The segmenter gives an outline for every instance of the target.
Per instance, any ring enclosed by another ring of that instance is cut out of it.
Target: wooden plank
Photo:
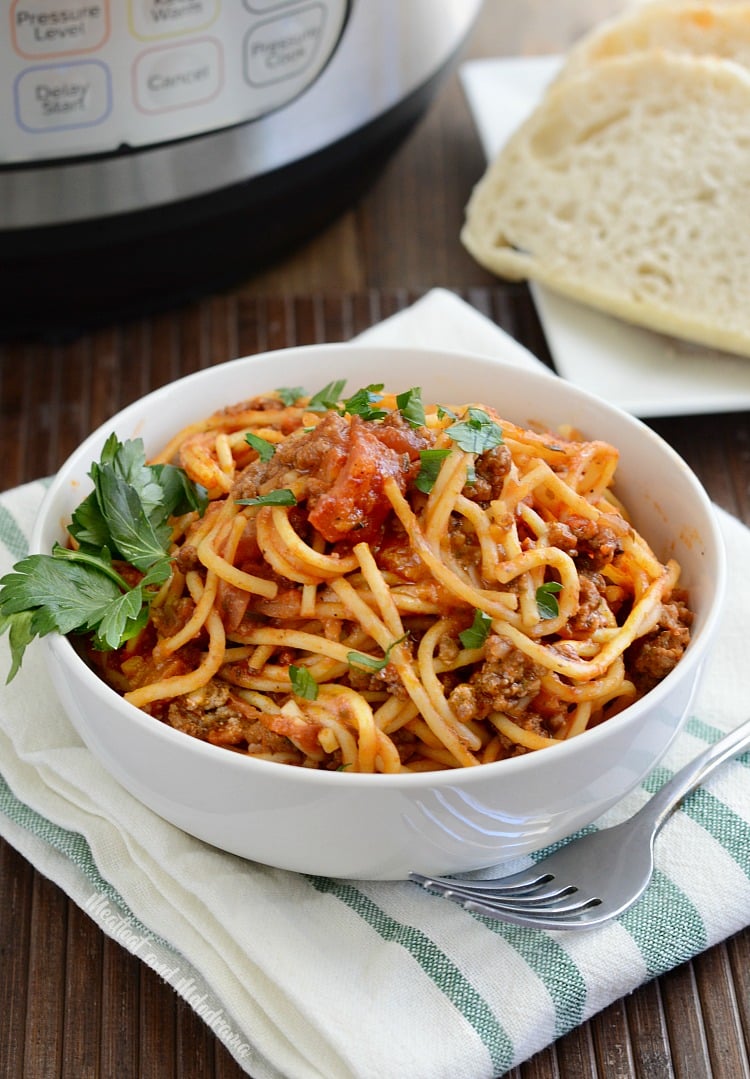
[[[34,892],[35,873],[30,865],[4,841],[0,841],[0,954],[2,969],[0,980],[0,1074],[6,1079],[23,1079],[27,1003],[29,992],[29,966],[32,899]]]
[[[670,1045],[670,1051],[676,1079],[711,1079],[711,1070],[703,1016],[692,963],[685,963],[664,975],[660,980],[662,999]]]
[[[592,1018],[591,1022],[592,1032],[596,1055],[598,1073],[607,1079],[631,1079],[636,1075],[632,1044],[629,1035],[627,1016],[624,1001],[617,1001]]]
[[[141,963],[139,970],[140,978],[139,1012],[140,1072],[139,1079],[176,1079],[177,1074],[176,993],[155,972]]]
[[[76,1079],[98,1079],[99,1075],[102,1006],[101,988],[103,953],[103,935],[93,921],[72,900],[67,901],[67,930],[62,1038],[63,1067],[69,1069],[71,1062],[76,1061]]]
[[[555,1045],[557,1070],[561,1076],[575,1076],[581,1079],[594,1079],[597,1075],[596,1056],[591,1024],[584,1023],[559,1040]],[[551,1071],[547,1074],[555,1074]]]
[[[144,1035],[148,1038],[148,1031],[140,1030],[143,1025],[158,1029],[161,1003],[154,1001],[152,1013],[144,1013],[140,1008],[141,962],[109,937],[103,941],[101,998],[102,1002],[102,1018],[100,1052],[100,1079],[114,1076],[118,1079],[140,1079],[141,1047]],[[74,1079],[74,1061],[68,1060],[69,1078]]]
[[[737,1010],[746,1054],[750,1057],[750,927],[728,939],[726,945],[735,991]]]
[[[61,1070],[62,1055],[64,1048],[62,1034],[65,1004],[66,970],[67,900],[63,892],[41,875],[35,873],[31,901],[31,918],[29,930],[28,983],[25,1034],[22,1055],[25,1076],[56,1076]]]
[[[725,943],[698,955],[693,961],[703,1014],[706,1018],[706,1038],[711,1062],[713,1079],[750,1079],[750,1065],[742,1031],[742,1017],[739,1009],[737,993],[732,977],[732,970]]]
[[[628,1026],[629,1054],[634,1062],[636,1075],[645,1079],[672,1079],[674,1073],[672,1065],[670,1048],[659,982],[655,980],[641,987],[625,999],[625,1010]]]

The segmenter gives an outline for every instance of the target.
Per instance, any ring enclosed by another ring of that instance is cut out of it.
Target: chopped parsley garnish
[[[549,619],[557,617],[559,613],[559,606],[555,595],[561,591],[562,586],[559,582],[551,581],[543,584],[536,589],[535,597],[539,614],[542,619]]]
[[[459,634],[459,639],[463,647],[470,649],[477,649],[482,647],[486,642],[491,626],[491,619],[489,615],[480,610],[475,610],[472,626]]]
[[[284,488],[275,490],[259,496],[245,499],[236,499],[237,504],[251,506],[255,505],[260,506],[274,505],[283,506],[293,506],[297,504],[296,497],[290,489]]]
[[[307,410],[315,412],[323,412],[331,410],[344,414],[357,415],[366,420],[379,420],[388,416],[388,410],[375,407],[381,402],[384,384],[371,384],[360,389],[347,399],[341,399],[346,383],[345,379],[330,382],[311,397],[307,405]],[[413,387],[396,396],[397,407],[407,423],[414,428],[426,425],[426,417],[420,387]],[[303,392],[299,386],[289,390],[278,388],[277,392],[286,404],[292,404]]]
[[[464,419],[453,424],[447,428],[447,433],[460,448],[465,451],[480,454],[503,443],[503,435],[500,426],[492,420],[484,410],[470,406]]]
[[[379,671],[384,669],[389,663],[392,650],[400,643],[406,639],[407,634],[405,634],[391,643],[386,650],[382,659],[375,659],[365,654],[355,651],[351,651],[347,653],[347,660],[349,664],[367,668],[374,671]]]
[[[438,476],[443,462],[452,452],[448,449],[429,449],[419,451],[420,463],[420,469],[415,481],[415,485],[419,491],[429,494],[433,488]]]
[[[283,404],[288,407],[293,406],[297,400],[307,395],[304,387],[298,386],[296,387],[283,387],[277,388],[275,392],[278,394]]]
[[[77,508],[67,531],[79,544],[75,550],[57,544],[50,555],[28,555],[0,580],[0,632],[9,631],[12,661],[8,682],[17,674],[27,645],[36,637],[55,631],[62,633],[92,632],[94,647],[104,650],[116,649],[137,634],[147,621],[153,588],[168,579],[172,570],[169,549],[172,531],[168,518],[191,511],[203,512],[206,505],[205,492],[190,481],[185,472],[171,465],[147,465],[142,440],[121,442],[112,434],[103,447],[100,461],[92,465],[90,475],[95,488]],[[114,568],[116,562],[128,563],[144,576],[132,586]]]
[[[245,439],[249,446],[257,452],[261,461],[267,463],[274,455],[276,451],[275,445],[267,440],[250,432],[246,432]]]
[[[308,411],[318,411],[323,412],[333,409],[337,409],[347,380],[337,380],[331,382],[324,387],[313,396],[306,407]]]
[[[290,681],[294,695],[309,700],[317,700],[319,688],[314,678],[306,667],[298,666],[293,664],[288,667]]]
[[[412,428],[417,428],[425,425],[426,421],[426,417],[421,395],[421,388],[414,387],[396,396],[396,400],[398,408],[404,418]]]
[[[382,401],[382,392],[384,384],[380,384],[372,384],[357,391],[353,396],[342,402],[342,411],[353,415],[357,415],[366,420],[373,420],[382,419],[388,414],[387,410],[372,407]]]

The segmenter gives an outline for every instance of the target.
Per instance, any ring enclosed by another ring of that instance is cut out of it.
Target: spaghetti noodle
[[[208,492],[208,510],[173,519],[172,574],[151,601],[148,624],[116,652],[88,651],[104,678],[135,705],[185,733],[255,757],[312,768],[375,772],[417,771],[472,766],[556,745],[605,720],[654,686],[678,662],[689,640],[691,615],[678,584],[679,567],[673,559],[662,564],[634,528],[612,491],[618,452],[605,442],[520,427],[480,404],[424,408],[418,389],[394,396],[375,386],[341,401],[343,384],[333,384],[311,399],[299,389],[275,392],[223,410],[177,434],[155,462],[177,463]]]

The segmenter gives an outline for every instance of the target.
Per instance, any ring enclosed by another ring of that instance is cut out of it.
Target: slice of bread
[[[557,79],[569,77],[602,60],[656,48],[689,55],[710,55],[731,59],[750,68],[750,3],[716,4],[704,3],[653,2],[632,7],[598,25],[571,49]]]
[[[627,0],[626,9],[637,8],[652,7],[651,8],[679,6],[691,6],[696,0]],[[711,1],[703,6],[721,8],[735,6],[745,3],[747,0],[709,0]]]
[[[460,238],[479,263],[506,279],[534,279],[569,297],[639,325],[718,348],[750,355],[750,72],[731,61],[650,51],[599,62],[579,75],[555,84],[494,160],[472,193]]]

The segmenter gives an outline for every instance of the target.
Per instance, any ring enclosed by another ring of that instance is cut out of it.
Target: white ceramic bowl
[[[116,780],[160,816],[201,839],[240,856],[290,870],[343,878],[398,879],[415,870],[427,873],[472,870],[535,851],[590,823],[629,791],[654,767],[676,734],[688,710],[719,616],[725,573],[723,545],[710,502],[688,466],[647,426],[556,377],[469,355],[343,345],[326,345],[272,352],[226,363],[191,375],[132,404],[92,434],[68,460],[51,485],[33,534],[32,550],[48,553],[90,485],[86,474],[112,430],[122,439],[143,437],[147,453],[156,451],[183,425],[226,405],[280,385],[302,385],[314,392],[333,379],[347,377],[347,393],[376,381],[397,392],[421,385],[425,402],[484,402],[518,423],[573,424],[587,437],[608,439],[622,452],[616,490],[660,558],[677,557],[696,617],[690,647],[677,667],[645,697],[599,727],[557,747],[505,761],[446,772],[386,776],[313,771],[240,756],[175,731],[126,703],[88,668],[63,636],[45,637],[55,687],[80,737]]]

